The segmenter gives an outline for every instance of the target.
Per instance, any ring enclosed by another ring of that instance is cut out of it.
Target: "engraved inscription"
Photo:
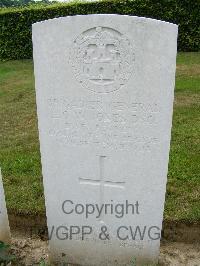
[[[99,93],[109,93],[118,89],[126,83],[133,71],[134,57],[133,48],[129,40],[119,32],[117,30],[107,27],[95,27],[85,31],[74,40],[70,54],[70,63],[73,69],[76,78],[84,88]]]
[[[158,140],[156,136],[148,136],[148,129],[146,135],[141,135],[140,127],[145,127],[149,128],[157,124],[160,111],[160,106],[155,103],[147,104],[140,102],[104,102],[97,100],[75,99],[55,98],[50,98],[48,101],[48,112],[51,122],[48,134],[59,142],[65,145],[83,146],[94,145],[100,147],[125,150],[130,149],[137,151],[141,150],[148,151],[157,144]]]

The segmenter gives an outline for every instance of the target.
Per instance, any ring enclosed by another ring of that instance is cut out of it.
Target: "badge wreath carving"
[[[72,48],[70,52],[70,63],[77,79],[83,87],[94,92],[101,93],[109,93],[120,89],[128,80],[134,68],[134,63],[135,57],[132,45],[129,40],[118,31],[108,27],[95,27],[85,31],[74,40]]]

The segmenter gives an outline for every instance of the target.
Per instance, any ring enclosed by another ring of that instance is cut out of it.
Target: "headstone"
[[[1,171],[0,169],[0,241],[7,243],[11,242],[10,241],[10,231],[8,219],[6,206],[4,192],[2,180]]]
[[[50,240],[50,249],[52,260],[59,263],[63,262],[82,265],[131,265],[150,262],[156,262],[158,258],[166,187],[172,117],[177,41],[177,26],[173,24],[145,18],[117,15],[82,15],[59,18],[33,24],[33,41],[34,63],[37,105],[47,216]]]

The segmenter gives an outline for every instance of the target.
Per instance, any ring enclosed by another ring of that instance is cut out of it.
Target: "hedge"
[[[200,0],[164,0],[160,1],[152,0],[105,0],[97,2],[80,2],[63,4],[59,3],[46,6],[36,5],[17,9],[15,8],[5,8],[0,10],[0,60],[11,59],[24,59],[33,57],[32,56],[31,25],[38,21],[64,16],[80,14],[105,13],[109,14],[110,13],[132,15],[149,17],[174,23],[179,25],[178,50],[181,51],[200,51]]]

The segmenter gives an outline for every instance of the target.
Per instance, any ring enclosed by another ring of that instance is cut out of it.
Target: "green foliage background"
[[[33,57],[32,56],[31,25],[36,22],[57,17],[80,14],[103,13],[110,13],[143,16],[171,22],[179,25],[178,50],[181,51],[200,51],[200,0],[164,0],[160,1],[152,0],[104,0],[99,2],[90,2],[84,3],[78,2],[63,4],[59,3],[50,5],[35,5],[22,8],[8,8],[0,9],[0,59],[24,59]]]
[[[32,4],[32,5],[35,4],[35,5],[38,4],[42,4],[40,3],[46,4],[50,4],[54,3],[52,1],[46,0],[40,0],[39,2],[34,0],[0,0],[0,8],[9,7],[19,7]],[[55,0],[54,2],[55,3]]]

